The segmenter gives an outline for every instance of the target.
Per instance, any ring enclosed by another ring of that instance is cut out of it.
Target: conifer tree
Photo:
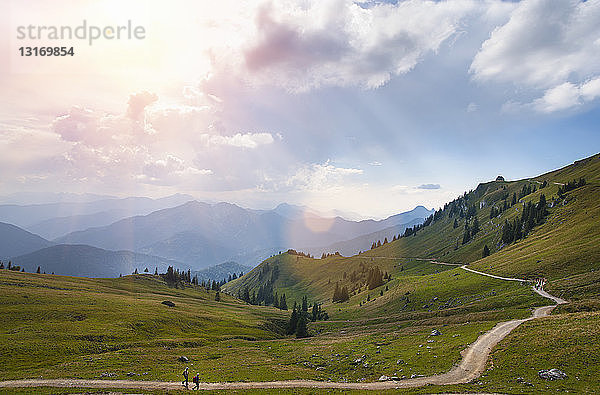
[[[286,301],[286,297],[285,294],[282,294],[280,299],[279,308],[282,310],[286,310],[288,309]]]
[[[215,301],[219,301],[221,300],[219,291],[218,290],[215,294]]]
[[[291,314],[290,319],[288,322],[287,330],[287,334],[292,334],[296,333],[296,332],[299,316],[295,305]]]
[[[456,218],[454,219],[453,228],[455,229],[459,226],[458,221],[458,219]]]
[[[38,274],[42,273],[41,272],[41,268],[42,267],[38,266],[36,272]]]
[[[479,232],[480,228],[479,226],[479,222],[477,216],[475,216],[474,219],[471,231],[471,235],[474,236],[475,236],[475,234]]]
[[[471,239],[471,233],[468,223],[469,222],[465,222],[465,226],[463,238],[462,243],[463,245],[470,241]]]
[[[484,258],[490,255],[490,251],[487,245],[488,244],[486,244],[483,249],[482,257]]]
[[[304,295],[302,301],[302,312],[304,313],[308,312],[308,304],[306,295]]]
[[[300,314],[300,317],[298,318],[296,330],[296,338],[303,338],[308,337],[307,322],[305,315],[306,314]]]

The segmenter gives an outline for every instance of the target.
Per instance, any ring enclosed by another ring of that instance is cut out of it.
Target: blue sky
[[[336,0],[316,2],[260,2],[241,6],[235,2],[181,2],[167,9],[159,2],[130,2],[124,10],[111,1],[99,5],[89,1],[66,9],[73,24],[86,18],[97,24],[118,24],[130,18],[145,26],[148,38],[139,42],[99,42],[90,47],[74,42],[80,56],[73,59],[22,59],[11,53],[0,69],[2,109],[0,113],[1,187],[6,193],[29,191],[161,196],[177,192],[189,193],[202,200],[234,202],[244,206],[266,208],[284,202],[308,205],[321,210],[339,209],[379,218],[421,205],[436,207],[500,173],[510,180],[533,176],[599,152],[600,143],[600,1],[479,1],[371,3]],[[14,37],[15,25],[31,23],[57,24],[60,12],[31,13],[35,5],[12,2],[10,19],[2,20],[5,50],[24,44]]]

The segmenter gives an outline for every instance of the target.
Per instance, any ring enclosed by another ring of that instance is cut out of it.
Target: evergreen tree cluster
[[[345,286],[340,287],[339,282],[336,282],[336,283],[332,299],[333,304],[334,303],[341,303],[346,301],[349,300],[349,293],[347,287]]]
[[[188,284],[192,284],[195,280],[197,285],[197,276],[192,279],[190,270],[186,271],[181,271],[178,269],[173,268],[173,266],[168,266],[166,273],[158,275],[170,286],[176,286]],[[155,269],[155,274],[157,271]]]
[[[509,244],[526,236],[530,232],[533,227],[542,223],[548,213],[546,199],[544,194],[540,194],[540,201],[536,204],[529,202],[525,205],[521,216],[516,218],[514,221],[510,222],[506,219],[502,231],[502,240],[504,244]]]
[[[536,190],[537,190],[535,185],[534,184],[533,188],[531,184],[526,184],[525,186],[524,184],[519,194],[518,198],[519,200],[522,198],[532,193],[536,192]],[[513,204],[514,205],[516,202],[513,203]]]
[[[307,298],[305,295],[302,300],[302,304],[299,308],[295,302],[289,321],[287,325],[286,332],[289,335],[295,334],[296,338],[304,338],[309,336],[308,329],[308,322],[311,321],[326,320],[329,318],[327,313],[322,309],[320,304],[315,302],[312,306],[312,311],[310,314],[308,310],[309,308]]]
[[[586,181],[583,177],[578,180],[573,179],[575,180],[570,181],[563,185],[559,186],[558,193],[558,197],[563,198],[565,193],[582,186],[586,185]]]
[[[305,257],[310,258],[315,258],[311,254],[302,252],[301,251],[297,251],[293,249],[288,249],[287,252],[288,254],[293,255]]]
[[[336,253],[323,253],[321,257],[321,259],[324,259],[329,257],[336,256],[341,257],[341,253],[340,255],[339,251],[334,252]]]
[[[14,265],[13,266],[12,261],[9,261],[7,265],[6,269],[13,271],[21,272],[25,272],[25,269],[18,265]],[[4,269],[5,268],[4,263],[0,261],[0,269]],[[38,270],[40,269],[38,266]]]
[[[370,290],[374,289],[384,284],[385,283],[384,279],[384,275],[381,271],[378,266],[377,266],[370,268],[368,273],[367,280],[367,285],[369,289]],[[385,279],[389,278],[387,273],[385,273],[385,274]]]

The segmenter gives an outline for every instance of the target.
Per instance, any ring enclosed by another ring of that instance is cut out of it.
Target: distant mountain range
[[[245,209],[233,204],[225,203],[210,204],[192,201],[176,207],[160,210],[146,215],[127,218],[108,225],[71,233],[53,241],[63,244],[86,244],[109,250],[129,250],[181,261],[195,268],[204,268],[228,260],[233,260],[242,264],[255,265],[268,256],[280,250],[310,246],[328,245],[392,227],[398,227],[427,217],[432,212],[420,206],[409,212],[393,216],[381,221],[365,220],[357,222],[346,220],[340,217],[330,218],[321,217],[311,211],[293,211],[289,205],[281,216],[282,206],[273,210],[265,211]]]
[[[215,281],[220,281],[224,279],[228,279],[230,275],[234,275],[238,276],[242,273],[248,273],[252,268],[248,266],[244,266],[239,264],[235,262],[224,262],[224,263],[212,266],[202,270],[192,272],[192,277],[197,276],[199,281],[204,281],[208,280]]]
[[[124,218],[137,215],[144,215],[160,209],[177,206],[194,199],[188,195],[178,194],[159,199],[152,199],[144,197],[112,198],[92,201],[58,202],[43,204],[20,205],[14,204],[8,204],[0,205],[0,222],[10,223],[47,238],[52,239],[79,230],[84,230],[93,226],[103,226]]]
[[[0,219],[14,224],[0,223],[0,259],[9,259],[31,271],[41,266],[48,272],[88,276],[116,276],[147,267],[161,270],[170,265],[183,269],[200,270],[226,262],[234,261],[245,267],[254,266],[273,254],[292,248],[317,254],[337,251],[349,255],[368,248],[374,240],[403,232],[406,227],[419,223],[433,212],[421,206],[410,211],[381,220],[352,221],[341,217],[328,217],[307,207],[282,204],[271,210],[246,209],[230,203],[205,203],[191,200],[188,195],[174,195],[163,199],[133,198],[118,199],[112,198],[90,201],[91,197],[86,195],[83,201],[29,205],[0,205]]]

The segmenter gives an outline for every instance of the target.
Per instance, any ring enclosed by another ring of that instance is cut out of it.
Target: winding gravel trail
[[[484,371],[488,357],[492,349],[496,345],[512,331],[524,322],[549,315],[552,310],[559,304],[567,303],[567,301],[551,295],[542,289],[532,288],[535,292],[544,297],[552,300],[555,304],[536,308],[531,316],[525,319],[517,319],[499,323],[489,331],[483,334],[473,343],[461,352],[462,360],[449,371],[442,374],[395,381],[372,382],[366,383],[351,383],[305,380],[292,380],[261,382],[244,382],[200,383],[200,389],[205,390],[262,389],[292,388],[349,389],[377,390],[418,387],[428,385],[446,385],[467,383],[477,378]],[[74,388],[144,389],[149,390],[164,390],[183,389],[182,383],[177,382],[115,380],[58,379],[32,379],[28,380],[0,381],[0,388],[49,387]],[[473,270],[461,265],[461,269],[474,273],[497,279],[509,281],[530,282],[529,280],[501,277]],[[431,262],[437,264],[446,264],[445,262]]]

